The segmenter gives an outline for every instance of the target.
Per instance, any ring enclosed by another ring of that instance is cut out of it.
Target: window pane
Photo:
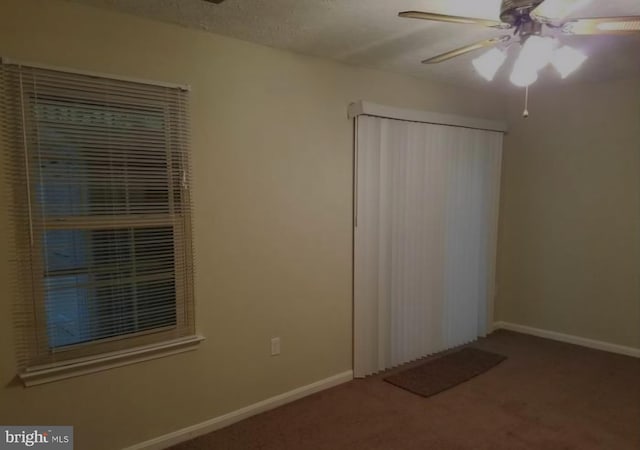
[[[169,226],[159,227],[94,230],[50,230],[45,233],[44,245],[47,325],[51,348],[176,325],[176,295],[173,227]]]
[[[62,271],[82,268],[88,266],[88,259],[86,254],[88,247],[89,232],[85,230],[51,230],[44,234],[45,264],[47,272],[54,271]]]
[[[147,213],[165,214],[170,212],[170,197],[171,184],[169,162],[176,164],[180,161],[170,157],[167,151],[164,110],[158,106],[139,107],[123,104],[98,104],[63,98],[39,97],[34,107],[38,128],[37,141],[33,143],[32,157],[39,168],[37,191],[46,215],[55,216],[139,214]]]
[[[74,344],[88,340],[89,333],[86,328],[87,308],[88,304],[87,297],[87,289],[81,286],[87,286],[87,275],[65,276],[51,277],[45,279],[47,318],[47,329],[50,347],[59,347]]]

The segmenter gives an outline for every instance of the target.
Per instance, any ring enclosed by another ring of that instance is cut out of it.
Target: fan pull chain
[[[529,116],[528,106],[529,94],[529,86],[526,87],[525,96],[525,108],[523,114],[523,116],[526,120]]]

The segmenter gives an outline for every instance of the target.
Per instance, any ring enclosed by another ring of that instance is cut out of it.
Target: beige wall
[[[529,120],[521,118],[523,98],[519,95],[510,97],[509,112],[510,131],[506,138],[504,152],[496,319],[632,347],[640,347],[640,79],[607,83],[575,85],[569,84],[564,88],[539,88],[532,90]]]
[[[346,118],[346,107],[351,100],[364,99],[387,104],[491,118],[504,118],[503,103],[490,96],[401,76],[356,68],[71,3],[48,0],[2,0],[0,7],[0,55],[23,60],[191,85],[194,175],[197,319],[198,331],[208,339],[198,351],[27,389],[16,383],[10,315],[12,298],[3,297],[0,309],[0,424],[73,424],[79,449],[117,449],[220,415],[280,393],[351,369],[352,125]],[[282,336],[282,355],[273,358],[269,356],[271,336]],[[7,236],[6,215],[0,216],[0,234]],[[6,258],[0,261],[0,278],[7,274]],[[7,243],[0,241],[2,255]]]

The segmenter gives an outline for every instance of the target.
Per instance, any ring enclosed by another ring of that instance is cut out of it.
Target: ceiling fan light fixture
[[[510,77],[511,83],[518,87],[527,87],[536,82],[538,78],[538,72],[534,71],[529,68],[516,66],[513,71]]]
[[[488,81],[492,81],[494,78],[497,72],[504,63],[507,57],[506,53],[498,49],[494,48],[476,58],[471,62],[478,73],[480,75]]]
[[[559,73],[563,79],[567,77],[581,66],[586,61],[587,57],[583,52],[568,46],[563,46],[556,50],[553,55],[552,64]]]
[[[474,59],[472,63],[477,73],[489,82],[493,80],[497,72],[507,59],[506,42],[512,40],[521,42],[521,48],[510,77],[512,83],[518,86],[527,87],[536,81],[540,71],[551,63],[564,79],[585,63],[587,56],[579,51],[567,46],[555,49],[560,46],[556,37],[563,35],[585,36],[590,35],[640,35],[640,15],[632,16],[576,18],[574,14],[577,10],[593,2],[593,0],[495,0],[499,5],[499,20],[489,20],[457,15],[448,15],[426,11],[406,11],[398,13],[400,17],[447,23],[472,24],[503,30],[513,29],[513,33],[507,34],[477,42],[423,60],[422,64],[437,64],[486,48],[491,50]]]
[[[557,42],[553,37],[530,36],[526,41],[519,56],[519,60],[524,60],[524,63],[531,66],[537,73],[551,62]]]
[[[513,84],[517,86],[524,87],[528,86],[537,80],[538,72],[550,63],[553,57],[553,51],[556,45],[556,40],[550,37],[530,36],[526,41],[515,63],[513,71],[510,79]]]

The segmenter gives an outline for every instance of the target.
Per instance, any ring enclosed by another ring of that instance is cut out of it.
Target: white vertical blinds
[[[357,119],[357,161],[354,284],[354,374],[361,377],[431,354],[469,342],[486,333],[493,286],[502,146],[502,133],[381,118],[361,115]]]
[[[188,92],[181,89],[11,64],[0,64],[0,118],[2,145],[6,160],[6,176],[11,185],[14,232],[16,323],[20,336],[18,356],[22,368],[128,348],[194,334],[189,151]]]

